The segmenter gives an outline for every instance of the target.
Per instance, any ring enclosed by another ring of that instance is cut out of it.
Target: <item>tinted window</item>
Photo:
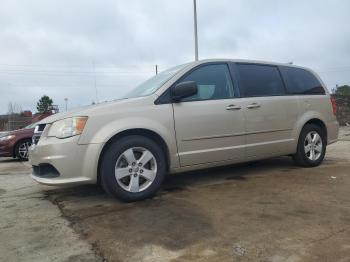
[[[306,70],[298,68],[288,67],[282,67],[282,71],[284,75],[285,80],[288,93],[295,94],[325,94],[325,92],[321,84],[315,76],[310,72]]]
[[[284,95],[285,93],[284,85],[277,67],[273,66],[260,65],[244,64],[237,64],[240,86],[240,90],[243,96],[247,97],[258,96],[265,96]]]
[[[183,99],[182,101],[210,100],[219,99],[223,99],[233,97],[233,87],[228,66],[225,64],[217,64],[213,65],[209,65],[203,66],[193,71],[188,75],[181,80],[184,81],[196,81],[198,88],[198,92],[196,95]]]

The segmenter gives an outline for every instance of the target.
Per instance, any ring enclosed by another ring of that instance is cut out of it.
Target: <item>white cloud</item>
[[[48,94],[63,110],[64,98],[68,97],[70,107],[91,103],[95,98],[94,77],[92,64],[95,63],[97,84],[100,100],[107,100],[116,97],[141,81],[154,74],[154,65],[159,64],[161,70],[193,59],[193,35],[192,0],[130,0],[82,1],[54,0],[50,1],[34,0],[23,1],[15,0],[3,0],[0,15],[0,113],[6,113],[8,101],[20,103],[23,109],[35,109],[35,103],[42,94]],[[299,0],[291,1],[197,0],[198,9],[199,43],[200,58],[224,57],[258,59],[285,62],[290,62],[315,68],[328,85],[350,83],[350,28],[347,24],[350,2],[346,0],[304,1]]]

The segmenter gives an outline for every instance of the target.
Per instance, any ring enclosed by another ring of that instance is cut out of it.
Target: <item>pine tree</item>
[[[44,112],[48,111],[50,105],[51,106],[53,104],[53,100],[48,96],[47,95],[43,95],[37,103],[37,109],[39,113],[46,113]]]

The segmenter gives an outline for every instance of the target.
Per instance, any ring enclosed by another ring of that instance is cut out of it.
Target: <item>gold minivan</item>
[[[134,89],[122,99],[86,107],[54,115],[45,119],[36,127],[29,155],[33,170],[32,177],[41,184],[56,185],[71,183],[100,183],[107,193],[124,201],[133,201],[151,197],[160,187],[166,174],[287,155],[292,157],[298,165],[309,167],[317,166],[322,162],[326,151],[326,146],[336,141],[338,136],[338,125],[335,115],[336,107],[324,84],[316,74],[308,69],[288,64],[241,60],[205,60],[181,65],[162,72]]]

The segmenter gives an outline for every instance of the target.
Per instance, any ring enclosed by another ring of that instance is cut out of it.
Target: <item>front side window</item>
[[[184,81],[193,81],[197,83],[198,90],[197,94],[190,97],[185,98],[181,101],[214,100],[232,98],[233,96],[233,87],[228,66],[225,64],[213,64],[211,65],[206,65],[194,70],[188,75],[181,80]]]
[[[310,72],[304,69],[298,68],[282,66],[281,68],[284,75],[285,80],[288,93],[293,94],[325,94],[325,92],[319,80]]]
[[[285,94],[285,90],[284,85],[279,72],[278,68],[274,66],[265,65],[245,64],[237,64],[237,69],[239,77],[240,89],[241,94],[245,97],[266,96],[276,96]]]

